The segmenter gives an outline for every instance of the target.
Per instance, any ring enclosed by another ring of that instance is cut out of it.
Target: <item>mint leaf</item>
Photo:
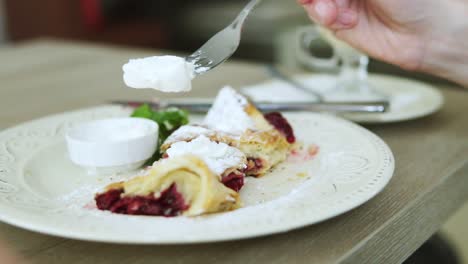
[[[148,104],[144,104],[142,105],[136,109],[134,111],[131,116],[132,117],[137,117],[141,118],[152,119],[153,111],[149,105]]]
[[[148,104],[144,104],[139,107],[135,109],[131,116],[132,117],[144,118],[152,120],[159,124],[159,138],[158,147],[156,152],[152,159],[148,161],[149,166],[155,161],[161,158],[161,155],[159,149],[163,142],[176,130],[180,127],[189,123],[189,114],[187,111],[175,108],[173,108],[161,111],[153,111]]]

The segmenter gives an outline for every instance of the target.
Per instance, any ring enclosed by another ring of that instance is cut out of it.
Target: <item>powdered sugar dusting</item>
[[[251,117],[245,112],[245,109],[249,104],[246,98],[230,87],[224,87],[219,93],[205,119],[204,124],[210,128],[224,132],[239,135],[243,133],[248,129],[255,129],[255,124]]]
[[[182,141],[173,144],[167,151],[169,158],[190,154],[198,156],[203,160],[212,171],[218,175],[222,174],[228,169],[233,168],[237,168],[241,169],[246,167],[246,156],[239,150],[224,143],[219,143],[211,141],[205,136],[202,135],[197,138],[189,142]]]
[[[70,193],[67,194],[56,199],[56,202],[60,203],[68,209],[89,209],[87,210],[93,209],[92,205],[94,204],[94,197],[96,193],[102,190],[104,186],[86,185],[88,186],[83,186],[76,189]]]
[[[181,127],[175,131],[168,137],[164,143],[165,144],[171,144],[175,142],[181,141],[190,140],[199,136],[202,135],[209,137],[215,134],[215,131],[212,130],[201,126],[191,125],[187,125]]]
[[[95,205],[94,197],[96,193],[102,192],[106,186],[112,183],[121,181],[125,181],[137,176],[147,174],[148,170],[144,169],[130,174],[115,174],[101,177],[98,181],[100,183],[88,184],[82,185],[71,192],[67,194],[58,197],[53,200],[67,209],[76,210],[92,210],[97,209]]]

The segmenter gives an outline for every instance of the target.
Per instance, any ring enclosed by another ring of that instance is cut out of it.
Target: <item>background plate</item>
[[[295,130],[298,140],[304,143],[304,148],[261,179],[248,178],[246,185],[240,193],[245,207],[235,211],[194,218],[179,217],[175,218],[151,217],[116,215],[93,208],[94,193],[110,182],[128,178],[130,175],[88,175],[69,161],[67,156],[64,137],[65,131],[81,122],[112,117],[128,116],[131,110],[113,106],[105,106],[52,116],[24,124],[0,133],[0,217],[2,221],[34,231],[63,237],[103,242],[145,244],[173,244],[207,242],[238,239],[283,232],[322,221],[343,213],[364,203],[381,191],[393,175],[394,161],[391,151],[383,141],[369,131],[350,122],[331,116],[307,113],[287,114]],[[314,154],[310,146],[318,146],[318,153]]]
[[[442,108],[444,101],[443,95],[434,87],[422,82],[386,75],[369,74],[369,83],[373,89],[389,98],[390,104],[390,110],[385,113],[367,113],[363,114],[359,113],[345,114],[341,115],[346,119],[361,123],[388,123],[404,121],[420,118],[434,113]],[[315,101],[315,97],[312,95],[293,87],[289,84],[279,80],[274,80],[243,88],[243,93],[249,96],[254,100],[259,101],[285,102],[306,101],[308,100]],[[296,75],[293,78],[308,88],[321,93],[327,101],[372,101],[377,99],[376,97],[362,98],[358,95],[353,98],[340,97],[340,94],[334,95],[330,92],[334,89],[337,78],[337,75],[321,74]]]

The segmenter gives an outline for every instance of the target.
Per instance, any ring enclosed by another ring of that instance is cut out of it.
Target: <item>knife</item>
[[[373,101],[371,102],[284,102],[276,103],[270,102],[254,102],[255,106],[262,112],[273,112],[277,111],[282,112],[298,112],[302,111],[309,112],[330,112],[341,113],[345,112],[350,113],[384,113],[388,111],[390,106],[388,101]],[[154,109],[162,109],[174,107],[187,110],[193,113],[206,113],[212,106],[213,99],[169,99],[165,100],[145,101],[112,101],[111,104],[126,106],[135,108],[143,104],[147,104]]]

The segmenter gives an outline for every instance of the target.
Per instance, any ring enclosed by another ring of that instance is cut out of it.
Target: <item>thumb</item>
[[[321,25],[333,30],[346,29],[354,27],[357,23],[358,18],[357,13],[353,10],[344,6],[341,6],[336,3],[335,0],[298,0],[303,6],[312,20]]]
[[[303,6],[311,19],[317,23],[324,26],[329,26],[333,24],[336,20],[338,15],[338,7],[333,0],[298,0]]]

